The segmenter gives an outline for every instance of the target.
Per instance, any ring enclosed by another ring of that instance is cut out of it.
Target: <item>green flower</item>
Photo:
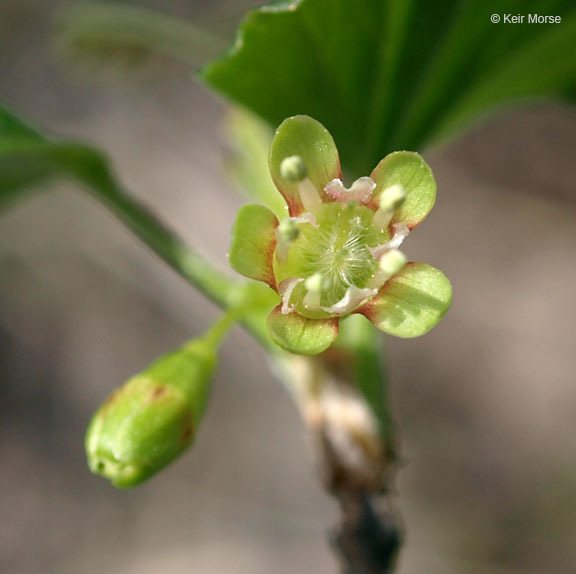
[[[268,317],[269,334],[277,344],[289,351],[302,354],[317,354],[328,348],[338,335],[339,320],[353,313],[361,313],[383,331],[401,337],[414,337],[424,334],[436,324],[449,308],[452,295],[450,283],[442,272],[424,263],[409,263],[399,248],[406,237],[428,214],[435,201],[436,185],[430,168],[417,153],[403,151],[392,153],[381,160],[369,177],[360,177],[348,189],[343,184],[338,153],[331,135],[321,124],[307,116],[295,116],[284,121],[276,132],[270,154],[270,167],[272,178],[287,204],[286,217],[280,220],[266,207],[254,204],[241,207],[234,227],[229,257],[232,267],[244,276],[267,283],[282,297],[281,303]]]

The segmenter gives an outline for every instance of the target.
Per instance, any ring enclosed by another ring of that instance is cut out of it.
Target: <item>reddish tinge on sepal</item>
[[[281,304],[270,313],[268,320],[268,328],[273,341],[284,349],[301,354],[312,355],[320,353],[329,348],[338,336],[339,330],[339,323],[336,318],[320,319],[308,319],[295,312],[283,313]]]
[[[244,205],[239,211],[232,233],[232,243],[228,254],[230,265],[238,272],[247,277],[266,283],[277,291],[277,287],[273,265],[273,260],[277,242],[276,235],[276,230],[278,226],[278,221],[275,215],[266,207],[255,204]]]
[[[269,162],[271,174],[275,184],[285,199],[292,217],[297,217],[306,209],[303,203],[300,191],[302,182],[288,180],[282,177],[280,166],[286,158],[297,157],[301,158],[306,167],[307,173],[305,180],[305,185],[309,182],[322,200],[326,195],[324,189],[329,182],[335,179],[341,179],[341,168],[337,149],[333,139],[329,132],[319,123],[306,116],[295,116],[285,120],[278,128],[271,149]]]
[[[398,151],[390,154],[380,161],[369,177],[377,184],[373,194],[373,199],[376,203],[381,193],[395,185],[401,185],[407,194],[405,200],[396,212],[391,220],[390,225],[402,222],[411,230],[423,221],[434,205],[436,196],[436,184],[431,169],[418,153],[405,151]]]
[[[405,265],[403,269],[394,275],[383,285],[378,294],[356,311],[364,315],[379,329],[390,334],[404,338],[416,337],[424,334],[434,327],[449,309],[452,299],[452,288],[449,280],[441,271],[424,263],[414,262]]]

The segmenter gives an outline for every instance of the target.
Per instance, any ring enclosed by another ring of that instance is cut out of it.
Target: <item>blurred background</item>
[[[112,389],[160,355],[204,330],[219,312],[137,242],[120,224],[71,185],[61,183],[21,203],[0,218],[0,571],[9,574],[157,574],[264,574],[336,572],[336,565],[325,539],[337,511],[316,480],[314,464],[296,409],[269,370],[263,352],[238,328],[225,344],[209,412],[193,450],[157,478],[133,491],[118,491],[86,469],[82,438],[91,414]],[[395,415],[401,430],[404,465],[398,478],[398,500],[408,532],[399,570],[400,574],[576,573],[576,294],[576,188],[576,112],[555,105],[538,105],[492,118],[454,142],[425,154],[438,180],[438,202],[431,216],[406,245],[408,257],[438,266],[453,280],[455,295],[453,308],[436,329],[422,339],[388,341]],[[0,100],[52,132],[84,139],[107,150],[126,184],[203,253],[225,264],[229,230],[241,200],[225,176],[224,105],[194,81],[188,70],[176,65],[137,80],[95,81],[78,66],[67,64],[54,47],[54,16],[65,0],[0,0]],[[151,0],[138,3],[194,20],[230,40],[241,13],[258,2],[238,1]]]

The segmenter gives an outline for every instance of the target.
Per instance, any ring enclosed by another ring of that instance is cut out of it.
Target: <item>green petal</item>
[[[385,189],[396,184],[401,184],[405,189],[407,194],[406,199],[402,205],[396,212],[391,223],[405,222],[410,229],[416,227],[428,214],[434,205],[436,196],[436,185],[431,169],[421,156],[414,152],[400,151],[389,154],[381,160],[371,175],[377,186],[373,194],[374,199]]]
[[[268,329],[273,341],[281,347],[290,352],[297,354],[314,355],[324,351],[334,342],[338,334],[339,328],[338,320],[334,318],[326,319],[308,319],[294,312],[283,314],[279,305],[268,317]]]
[[[452,288],[449,280],[440,270],[423,263],[408,263],[403,270],[390,279],[381,289],[378,294],[358,311],[365,316],[381,330],[392,335],[405,338],[416,337],[424,334],[437,324],[450,307],[452,296]]]
[[[277,187],[284,197],[289,207],[291,216],[297,216],[302,212],[303,208],[298,191],[298,183],[284,180],[280,176],[280,164],[286,158],[292,156],[300,156],[306,165],[308,176],[322,197],[325,185],[333,179],[341,177],[340,163],[337,148],[331,135],[323,125],[308,116],[300,115],[286,119],[277,130],[272,145],[270,155],[270,169],[272,177]]]
[[[276,245],[275,229],[278,225],[278,221],[275,215],[266,207],[255,204],[244,205],[239,211],[232,232],[230,251],[228,255],[230,264],[234,270],[247,277],[267,283],[275,290],[276,286],[273,268],[273,258]]]

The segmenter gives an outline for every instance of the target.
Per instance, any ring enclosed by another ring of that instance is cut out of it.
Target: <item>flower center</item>
[[[316,223],[304,223],[299,226],[300,232],[297,238],[292,242],[286,256],[280,259],[276,257],[275,270],[278,283],[291,279],[301,281],[291,290],[290,300],[300,314],[313,318],[323,317],[327,314],[319,307],[331,307],[344,297],[349,287],[365,288],[377,270],[378,262],[368,248],[378,246],[389,239],[388,233],[373,226],[374,211],[353,202],[347,204],[335,202],[323,204],[315,213]],[[304,283],[311,277],[319,278],[314,283],[317,293],[317,305],[311,306],[306,296],[311,288]]]

